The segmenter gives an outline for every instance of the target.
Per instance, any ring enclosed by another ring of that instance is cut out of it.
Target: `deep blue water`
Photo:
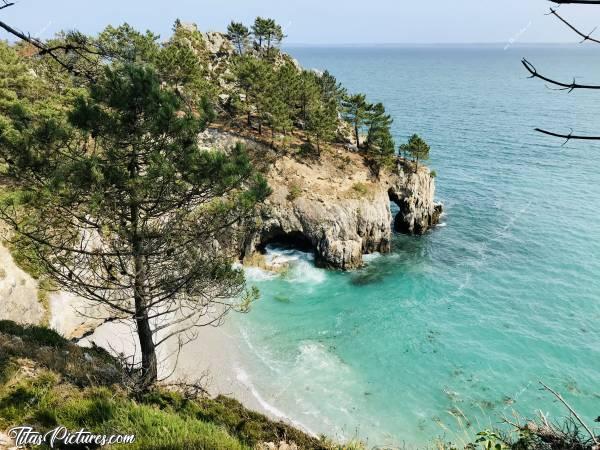
[[[398,143],[419,132],[433,147],[429,165],[437,171],[437,198],[445,204],[444,224],[421,238],[395,236],[393,253],[373,259],[364,269],[353,273],[327,272],[313,267],[307,255],[300,254],[289,275],[265,278],[265,274],[250,272],[249,278],[264,294],[249,315],[234,318],[235,325],[246,338],[246,373],[263,399],[312,430],[347,438],[367,438],[370,444],[402,444],[421,447],[437,436],[462,443],[468,434],[495,425],[515,411],[532,417],[539,408],[558,419],[567,412],[538,386],[539,379],[557,389],[590,423],[600,412],[600,145],[592,142],[564,142],[535,133],[533,127],[600,134],[599,92],[555,92],[537,80],[528,80],[519,60],[524,55],[542,71],[559,79],[600,82],[600,52],[589,47],[510,47],[416,47],[345,48],[288,48],[305,68],[328,69],[353,92],[365,92],[372,101],[382,101],[394,118],[393,132]]]

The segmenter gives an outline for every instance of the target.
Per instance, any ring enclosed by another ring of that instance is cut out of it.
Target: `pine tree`
[[[297,95],[298,77],[298,73],[295,67],[289,63],[285,63],[275,70],[273,74],[272,81],[266,86],[268,91],[263,94],[266,96],[266,106],[270,125],[274,134],[276,130],[285,133],[293,127],[293,104]]]
[[[326,70],[321,75],[317,77],[317,82],[320,88],[322,99],[327,102],[332,101],[337,105],[341,105],[343,100],[347,95],[347,90],[337,80],[331,73]]]
[[[197,146],[197,135],[206,125],[209,115],[193,112],[154,69],[141,63],[125,63],[104,67],[100,77],[77,96],[63,97],[67,108],[48,103],[38,104],[36,96],[20,95],[9,108],[0,103],[0,160],[7,165],[6,175],[21,188],[0,202],[0,216],[14,231],[16,241],[26,245],[57,286],[100,305],[110,312],[111,317],[129,321],[136,330],[141,356],[139,386],[145,390],[157,380],[157,348],[172,338],[181,338],[181,332],[216,322],[232,308],[243,308],[255,293],[238,300],[244,289],[243,272],[232,268],[228,252],[217,251],[214,243],[234,232],[232,225],[253,214],[253,205],[269,194],[264,180],[256,175],[243,148],[237,146],[228,153],[202,150]]]
[[[333,140],[337,131],[338,119],[336,105],[332,102],[327,103],[318,101],[310,105],[308,109],[308,116],[307,129],[309,136],[313,137],[316,143],[318,153],[321,154],[321,144],[325,142],[329,142]]]
[[[227,28],[227,36],[234,44],[237,47],[239,55],[242,55],[248,43],[250,36],[250,31],[243,23],[237,22],[232,21]]]
[[[252,32],[255,38],[255,45],[258,50],[263,51],[267,54],[270,54],[271,49],[276,45],[278,45],[285,37],[281,26],[276,23],[273,19],[267,18],[257,17],[252,28]]]
[[[360,139],[360,132],[366,124],[372,106],[366,100],[366,96],[363,94],[355,94],[344,99],[342,103],[343,113],[343,118],[353,126],[357,148],[361,146]]]
[[[296,104],[298,109],[297,116],[302,126],[306,129],[309,118],[309,107],[320,100],[320,90],[316,78],[316,76],[313,72],[304,70],[300,73],[298,81],[298,95]]]
[[[377,175],[381,168],[391,165],[394,161],[395,145],[391,132],[391,125],[393,121],[390,115],[386,114],[383,103],[377,103],[370,109],[366,123],[368,127],[368,131],[366,143],[367,154]]]
[[[400,151],[405,152],[413,157],[413,159],[416,163],[416,171],[418,171],[418,166],[419,160],[425,160],[429,159],[430,147],[419,135],[415,134],[410,137],[408,143],[400,145]]]
[[[268,114],[269,104],[269,100],[268,91],[272,89],[273,67],[267,61],[249,55],[245,55],[236,59],[233,69],[233,73],[237,84],[245,100],[243,103],[244,111],[247,117],[247,125],[252,126],[252,116],[253,114],[257,117],[259,134],[262,134],[262,127],[264,122],[269,120]]]

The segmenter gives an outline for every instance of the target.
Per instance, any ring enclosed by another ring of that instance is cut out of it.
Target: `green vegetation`
[[[346,124],[351,128],[357,147],[363,150],[377,176],[381,168],[392,168],[395,155],[395,146],[391,133],[392,118],[386,114],[383,104],[369,104],[364,94],[349,95],[340,83],[327,71],[321,74],[301,69],[286,55],[279,53],[276,47],[284,37],[280,26],[272,20],[258,17],[255,22],[251,33],[254,37],[254,52],[247,51],[247,43],[250,33],[243,24],[232,22],[228,28],[228,35],[237,49],[237,57],[232,58],[234,91],[227,112],[230,120],[234,120],[240,115],[244,116],[246,127],[255,127],[261,136],[265,125],[271,129],[272,142],[276,133],[288,134],[294,132],[315,147],[319,156],[324,144],[333,143],[340,139],[340,133]],[[364,143],[361,136],[366,133]]]
[[[61,424],[72,430],[83,428],[98,434],[136,434],[135,445],[114,446],[113,448],[144,449],[251,449],[262,443],[286,441],[295,443],[302,449],[332,449],[341,447],[312,437],[281,422],[275,422],[260,414],[247,410],[237,401],[224,397],[214,399],[186,394],[185,390],[174,391],[163,388],[156,388],[140,396],[133,396],[123,375],[124,370],[116,360],[99,348],[84,349],[69,342],[53,331],[40,327],[22,327],[12,322],[0,321],[0,431],[26,423],[45,431]]]
[[[243,54],[248,44],[251,35],[249,30],[243,23],[237,22],[232,21],[228,26],[227,31],[227,36],[236,47],[240,56]]]
[[[80,77],[71,77],[73,95],[44,96],[51,87],[48,81],[27,80],[25,64],[21,68],[21,84],[37,85],[39,92],[21,92],[16,86],[10,87],[15,94],[0,106],[0,158],[10,166],[6,176],[21,188],[0,204],[0,217],[10,225],[25,258],[40,267],[57,286],[109,308],[111,317],[135,318],[141,351],[140,386],[146,388],[157,380],[156,348],[178,334],[181,319],[171,317],[178,310],[196,327],[219,318],[206,316],[211,302],[227,305],[220,314],[234,308],[244,308],[255,295],[254,291],[243,297],[244,281],[242,270],[231,268],[230,254],[212,252],[210,242],[227,234],[232,224],[252,215],[254,206],[269,194],[265,181],[254,169],[243,147],[237,145],[229,153],[203,151],[197,146],[196,137],[214,116],[204,94],[180,95],[177,90],[180,85],[198,86],[194,76],[195,64],[172,71],[160,70],[163,60],[196,61],[178,42],[185,30],[177,28],[174,41],[160,48],[152,35],[141,35],[126,27],[104,31],[98,40],[124,56],[102,67],[91,84]],[[102,245],[92,244],[90,234],[102,240]]]
[[[274,47],[281,43],[285,36],[281,26],[276,23],[273,19],[267,18],[257,17],[252,27],[252,31],[255,38],[255,47],[260,51],[269,54]]]
[[[366,184],[360,182],[356,182],[358,183],[353,184],[352,188],[355,193],[358,194],[359,197],[363,197],[367,195],[369,191],[369,190]]]
[[[395,159],[395,144],[390,132],[390,128],[393,121],[390,116],[386,114],[384,106],[381,102],[371,106],[367,121],[368,129],[366,144],[368,159],[377,175],[382,167],[392,167]]]
[[[294,184],[290,186],[288,195],[287,196],[287,200],[291,202],[292,202],[298,198],[302,195],[302,190],[298,185]]]
[[[360,136],[363,128],[366,124],[368,120],[370,111],[372,107],[366,100],[366,96],[363,94],[356,94],[344,98],[342,102],[343,112],[343,118],[353,126],[355,143],[359,149],[361,146]]]
[[[414,133],[409,139],[408,143],[400,145],[399,150],[404,153],[412,157],[416,164],[416,170],[418,170],[418,166],[419,160],[425,160],[429,159],[430,146],[418,135]]]

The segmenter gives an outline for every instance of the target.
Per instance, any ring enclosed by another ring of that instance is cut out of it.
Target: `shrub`
[[[292,202],[298,198],[302,195],[302,190],[299,186],[295,185],[291,185],[289,189],[289,192],[286,198],[287,198],[288,201]]]
[[[34,342],[39,345],[49,346],[56,348],[62,348],[66,346],[69,341],[55,331],[45,327],[39,326],[21,326],[11,321],[4,320],[0,322],[0,332],[19,337],[24,340]]]
[[[356,182],[352,187],[353,191],[359,195],[359,196],[363,197],[367,195],[369,191],[368,186],[365,184],[360,182]]]

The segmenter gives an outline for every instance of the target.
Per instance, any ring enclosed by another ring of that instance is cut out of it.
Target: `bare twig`
[[[550,14],[556,17],[568,27],[581,37],[584,38],[582,42],[589,41],[600,44],[600,40],[591,37],[591,35],[595,30],[595,29],[587,35],[583,33],[562,17],[557,13],[556,9],[550,7]]]
[[[600,0],[548,0],[550,1],[557,4],[572,4],[591,5],[600,5]]]
[[[110,317],[105,319],[99,324],[93,327],[82,334],[81,336],[72,338],[70,342],[77,343],[78,343],[84,339],[94,334],[97,329],[98,328],[103,325],[107,323],[111,323],[116,321],[125,320],[124,318],[117,316],[113,316],[115,317]]]
[[[544,129],[536,128],[535,131],[554,137],[558,137],[566,139],[565,143],[571,140],[593,140],[595,141],[600,140],[600,136],[595,136],[575,135],[571,133],[567,134],[563,134],[545,130]]]
[[[553,394],[570,412],[577,420],[589,434],[594,444],[598,445],[598,441],[597,438],[586,424],[580,417],[576,412],[563,398],[560,394],[551,388],[541,381],[539,382],[543,387],[543,388]]]
[[[577,83],[574,78],[572,83],[567,83],[555,80],[552,79],[540,74],[537,70],[534,65],[525,58],[521,59],[523,65],[530,74],[530,78],[538,78],[543,80],[547,82],[560,87],[560,90],[567,90],[570,92],[576,89],[589,89],[596,90],[600,89],[600,85],[585,85]]]

